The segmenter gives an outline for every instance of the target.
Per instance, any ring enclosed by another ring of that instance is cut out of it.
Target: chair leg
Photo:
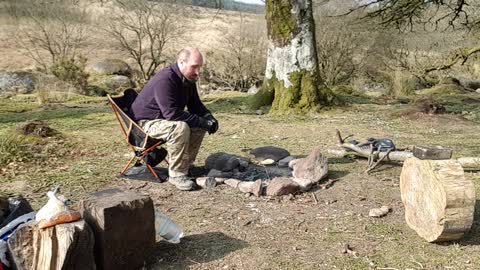
[[[150,172],[154,175],[155,178],[160,179],[157,174],[154,170],[150,165],[145,163]]]
[[[123,168],[120,173],[120,174],[124,175],[123,174],[128,168],[135,158],[137,156],[133,156]]]

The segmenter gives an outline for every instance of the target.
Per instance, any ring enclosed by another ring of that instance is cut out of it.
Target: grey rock
[[[472,91],[476,89],[480,88],[480,80],[467,80],[462,84],[465,88],[469,89],[473,90]]]
[[[130,67],[127,63],[122,60],[118,59],[104,59],[96,62],[88,66],[87,67],[87,72],[92,73],[100,75],[121,75],[129,77],[132,75],[132,71]]]
[[[248,90],[247,93],[250,94],[256,94],[259,90],[259,89],[256,85],[252,85]]]
[[[317,183],[328,174],[328,161],[326,157],[323,157],[319,148],[312,151],[306,158],[301,160],[293,165],[293,178],[305,179],[309,180],[313,183]]]
[[[225,181],[224,179],[224,184],[225,184],[231,187],[236,188],[237,188],[239,184],[242,181],[240,181],[236,179],[226,179]]]
[[[306,191],[310,189],[313,184],[313,182],[309,179],[296,178],[292,178],[293,181],[297,183],[302,191]]]
[[[289,162],[295,159],[297,159],[293,156],[288,156],[278,161],[278,166],[281,167],[287,167],[289,166]]]
[[[251,193],[257,197],[260,197],[262,195],[263,185],[262,186],[263,181],[261,180],[256,180],[252,186],[251,189]]]
[[[121,75],[113,75],[105,78],[104,85],[112,91],[117,93],[129,88],[135,87],[135,84],[129,77]]]
[[[452,149],[441,147],[443,146],[414,146],[413,151],[412,151],[414,156],[420,159],[437,160],[441,160],[450,159],[452,155],[453,151]]]
[[[233,172],[224,172],[214,169],[211,169],[207,175],[207,177],[220,178],[229,178],[233,176]]]
[[[200,177],[196,179],[196,184],[201,187],[204,188],[214,188],[217,184],[216,178],[210,177]]]
[[[18,94],[27,94],[32,92],[35,88],[37,82],[35,77],[32,73],[23,71],[10,72],[0,71],[0,97],[5,97],[12,96]]]
[[[239,167],[242,169],[244,169],[248,167],[249,166],[249,162],[246,160],[242,158],[239,158]]]
[[[286,150],[285,149],[273,146],[263,146],[265,147],[260,147],[250,150],[250,154],[254,156],[256,160],[261,161],[268,159],[272,159],[276,162],[290,155],[290,153]]]
[[[291,169],[293,169],[295,165],[296,164],[303,161],[306,158],[300,158],[298,159],[294,159],[290,161],[289,160],[288,167]]]
[[[227,171],[231,171],[239,167],[240,165],[240,161],[242,158],[238,156],[225,153],[221,152],[217,152],[219,153],[215,153],[208,156],[205,162],[205,168],[208,170],[214,169],[225,172]]]
[[[136,269],[142,267],[145,260],[155,243],[155,230],[153,202],[149,196],[130,191],[126,191],[119,189],[108,189],[90,195],[85,199],[80,202],[79,207],[83,217],[92,228],[95,236],[95,257],[98,268],[107,270],[114,269]]]
[[[369,216],[371,217],[375,217],[377,218],[382,217],[386,215],[390,212],[390,207],[386,206],[382,206],[381,208],[375,208],[370,210],[369,212]]]
[[[246,193],[252,193],[252,188],[254,184],[254,182],[245,182],[243,181],[239,183],[237,187],[241,192]]]
[[[289,178],[281,177],[277,177],[268,182],[268,184],[266,190],[266,195],[269,196],[280,196],[284,195],[293,194],[299,191],[300,189],[299,185],[291,179]]]

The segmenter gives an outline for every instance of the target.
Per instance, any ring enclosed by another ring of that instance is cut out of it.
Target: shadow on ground
[[[158,167],[154,167],[154,169],[160,179],[155,178],[145,165],[141,165],[143,166],[132,166],[125,171],[123,175],[118,175],[119,178],[126,180],[137,180],[150,182],[157,183],[166,181],[168,177],[168,169],[166,168]]]
[[[220,259],[237,250],[245,248],[249,245],[243,240],[233,238],[221,232],[209,232],[203,234],[189,235],[182,239],[180,244],[171,244],[165,241],[158,242],[155,251],[156,260],[150,269],[188,269],[190,265],[209,262]]]
[[[471,228],[458,243],[458,244],[466,246],[473,245],[480,245],[480,200],[476,200],[475,207],[474,218],[473,223]]]
[[[335,180],[337,180],[342,178],[348,175],[350,173],[347,171],[329,170],[328,174],[328,178]],[[327,180],[322,180],[322,182],[326,181]]]

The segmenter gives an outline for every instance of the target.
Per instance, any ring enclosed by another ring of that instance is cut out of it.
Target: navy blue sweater
[[[175,63],[163,69],[150,79],[138,96],[132,105],[131,112],[131,117],[136,121],[143,120],[164,119],[170,121],[184,121],[192,128],[199,127],[199,116],[202,116],[209,112],[200,99],[197,90],[196,84],[185,79],[179,70],[178,65]]]

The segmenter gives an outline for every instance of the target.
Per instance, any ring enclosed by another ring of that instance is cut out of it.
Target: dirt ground
[[[60,184],[65,195],[77,201],[92,192],[111,187],[122,187],[151,195],[156,209],[170,216],[184,229],[185,236],[177,246],[164,241],[158,242],[153,259],[146,262],[144,269],[480,269],[480,219],[478,199],[473,228],[459,241],[441,244],[428,244],[406,225],[399,187],[400,164],[383,165],[369,174],[363,173],[367,166],[367,160],[348,158],[330,158],[328,178],[337,180],[333,186],[324,190],[317,187],[306,193],[273,198],[248,196],[224,185],[208,190],[185,192],[178,191],[171,184],[118,178],[118,171],[128,158],[128,150],[114,117],[102,98],[46,107],[31,104],[28,100],[0,101],[0,135],[5,138],[21,122],[33,119],[46,120],[50,126],[60,132],[61,136],[33,140],[37,155],[31,160],[12,162],[2,168],[0,194],[25,196],[37,209],[46,201],[45,192],[53,186]],[[234,94],[206,97],[205,102],[219,118],[221,128],[217,134],[206,137],[197,161],[201,166],[208,154],[220,151],[247,156],[245,150],[260,146],[273,145],[285,148],[295,155],[305,155],[318,146],[324,151],[335,146],[335,130],[339,129],[345,135],[354,133],[357,139],[389,137],[398,145],[440,145],[454,149],[454,157],[480,155],[480,146],[478,142],[479,124],[458,115],[431,116],[418,113],[405,115],[401,113],[411,105],[387,105],[363,104],[333,109],[320,114],[305,116],[258,115],[247,110],[244,105],[245,95]],[[377,219],[368,217],[369,210],[384,205],[391,207],[392,211],[385,217]],[[466,177],[474,181],[479,199],[480,173],[466,171]],[[347,243],[354,252],[345,254],[341,251]]]

